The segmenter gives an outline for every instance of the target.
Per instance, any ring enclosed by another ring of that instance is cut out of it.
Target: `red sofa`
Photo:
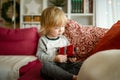
[[[42,66],[42,63],[38,60],[36,56],[35,56],[37,48],[38,40],[40,37],[40,35],[38,35],[38,30],[34,27],[30,28],[18,29],[9,29],[0,27],[0,56],[1,60],[3,56],[4,60],[5,58],[10,56],[15,57],[24,56],[28,57],[29,56],[34,56],[32,60],[27,62],[22,66],[18,68],[17,68],[16,72],[17,71],[19,75],[17,79],[20,80],[42,80],[42,77],[40,75],[40,70]],[[92,26],[87,26],[81,25],[76,22],[72,20],[69,20],[66,26],[65,25],[66,30],[64,34],[67,37],[71,44],[76,45],[74,46],[78,47],[77,56],[78,60],[84,60],[89,56],[91,51],[93,50],[95,46],[98,42],[104,35],[108,30],[103,28]],[[1,65],[4,61],[0,60]],[[0,70],[0,74],[3,75],[5,75],[1,72]],[[2,79],[0,75],[0,80]],[[2,67],[0,64],[0,68]],[[16,63],[18,63],[17,61]],[[13,80],[12,78],[11,80]],[[9,62],[9,59],[8,60]]]
[[[19,64],[18,63],[16,58],[19,58],[19,56],[23,57],[27,57],[26,58],[22,58],[22,59],[26,59],[24,60],[25,62],[28,55],[30,59],[31,56],[35,56],[31,58],[35,58],[29,61],[31,62],[24,63],[22,67],[18,68],[17,69],[19,72],[19,76],[21,77],[17,80],[42,80],[42,78],[40,76],[40,69],[42,65],[40,61],[36,58],[35,54],[37,49],[37,47],[39,36],[36,28],[32,28],[18,29],[12,29],[0,28],[0,61],[1,59],[0,63],[9,65],[9,63],[12,64],[11,62],[7,63],[7,62],[11,60],[6,60],[7,58],[10,59],[12,58],[13,60],[10,61],[15,61],[16,59],[16,62],[14,62],[15,67],[16,66],[22,64],[23,63],[20,63],[21,60],[19,60]],[[1,75],[0,80],[5,80],[7,79],[3,76],[8,73],[1,74],[4,73],[1,71],[5,69],[1,67],[3,66],[0,66],[1,70],[0,68],[0,73]],[[14,74],[13,75],[14,76],[13,78],[8,75],[6,77],[10,78],[6,80],[14,80],[16,79]],[[8,74],[14,73],[10,71],[9,70]],[[13,68],[14,72],[17,72],[15,68],[14,70]],[[12,67],[14,68],[14,66]]]

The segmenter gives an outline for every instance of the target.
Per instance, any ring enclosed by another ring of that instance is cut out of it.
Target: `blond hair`
[[[64,12],[64,11],[57,7],[53,6],[51,7],[49,7],[44,10],[41,15],[41,26],[40,33],[43,35],[47,34],[50,28],[53,27],[65,26],[67,22],[67,18]]]

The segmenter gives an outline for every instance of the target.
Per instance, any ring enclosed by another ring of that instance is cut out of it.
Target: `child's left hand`
[[[68,60],[70,62],[76,62],[77,58],[75,57],[69,57]]]

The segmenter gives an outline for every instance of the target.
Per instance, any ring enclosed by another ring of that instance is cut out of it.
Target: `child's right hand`
[[[75,57],[71,57],[67,59],[69,60],[67,61],[72,62],[76,62],[77,58]]]
[[[62,63],[67,61],[67,55],[56,55],[54,59],[54,62],[58,62]]]

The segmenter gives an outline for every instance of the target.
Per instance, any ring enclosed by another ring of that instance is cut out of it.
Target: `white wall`
[[[96,0],[96,26],[102,27],[109,28],[115,23],[119,20],[120,20],[120,0]]]

